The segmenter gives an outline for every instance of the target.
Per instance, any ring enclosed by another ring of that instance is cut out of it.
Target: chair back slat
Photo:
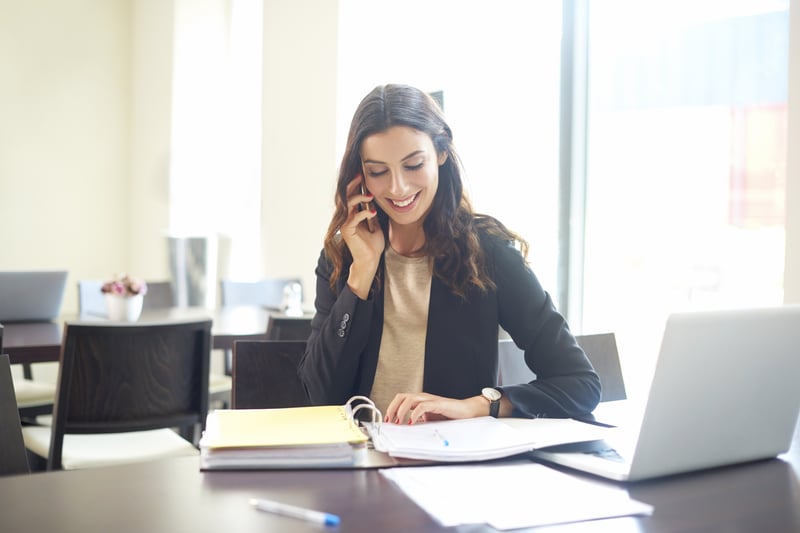
[[[5,354],[0,354],[0,475],[24,474],[30,471],[21,429],[21,424],[14,391],[13,381],[11,373],[9,356]]]

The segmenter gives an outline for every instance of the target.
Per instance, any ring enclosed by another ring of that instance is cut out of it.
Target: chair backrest
[[[30,472],[25,445],[23,439],[19,414],[13,383],[8,355],[0,354],[0,475],[22,474]]]
[[[296,283],[300,284],[302,296],[302,281],[298,278],[269,278],[253,281],[220,280],[220,289],[221,305],[225,307],[242,306],[258,306],[280,311],[284,303],[284,287]]]
[[[100,280],[78,280],[78,310],[80,316],[87,316],[108,317],[106,306],[105,297],[101,290],[104,282]],[[171,281],[147,281],[147,292],[144,297],[142,306],[144,310],[153,309],[163,309],[173,307],[177,304],[174,289]]]
[[[603,333],[588,335],[579,335],[575,338],[592,364],[600,379],[602,388],[601,402],[626,399],[626,393],[614,333]],[[529,382],[536,378],[535,374],[528,368],[524,360],[524,352],[516,346],[512,339],[499,339],[498,343],[499,371],[498,381],[499,385]]]
[[[143,300],[143,310],[154,309],[164,309],[173,307],[177,304],[173,287],[172,282],[168,281],[146,281],[147,285],[147,291]]]
[[[78,286],[78,309],[79,315],[84,316],[107,317],[105,297],[102,292],[103,280],[79,280],[77,284]]]
[[[232,409],[257,408],[275,408],[305,406],[310,404],[298,374],[298,367],[305,350],[306,341],[250,341],[242,340],[234,343],[232,385]]]
[[[106,433],[168,428],[195,428],[204,424],[208,408],[208,387],[211,344],[211,319],[192,321],[160,323],[92,323],[66,323],[60,359],[58,382],[53,415],[52,436],[47,470],[62,468],[61,460],[64,435],[68,433]]]
[[[307,340],[311,332],[311,317],[295,317],[283,316],[272,314],[269,318],[266,333],[267,340]]]
[[[600,378],[602,389],[601,402],[609,401],[622,400],[627,398],[616,341],[614,333],[599,333],[601,334],[580,335],[576,336],[577,343],[581,346],[594,367]]]

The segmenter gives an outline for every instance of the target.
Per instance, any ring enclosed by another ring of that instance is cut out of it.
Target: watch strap
[[[500,401],[499,399],[490,402],[490,411],[489,413],[491,417],[498,418],[499,414],[500,405]]]

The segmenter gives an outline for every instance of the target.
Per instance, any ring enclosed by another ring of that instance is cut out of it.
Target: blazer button
[[[343,320],[340,324],[340,329],[342,329],[343,330],[347,328],[347,322]]]
[[[341,338],[343,338],[345,335],[345,331],[344,329],[341,329],[337,330],[337,335]]]
[[[350,316],[349,313],[345,313],[342,318],[344,323],[348,322],[350,320]]]

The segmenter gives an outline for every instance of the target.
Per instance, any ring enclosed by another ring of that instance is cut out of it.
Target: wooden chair
[[[233,378],[232,407],[236,409],[259,408],[273,408],[305,406],[310,404],[298,374],[298,367],[305,350],[305,341],[266,341],[235,341],[233,352]]]
[[[282,316],[273,314],[269,317],[266,334],[268,340],[307,340],[311,332],[311,317],[296,317]]]
[[[576,335],[577,342],[583,349],[600,378],[602,389],[601,402],[627,399],[614,333],[602,333],[590,335]],[[524,360],[524,352],[516,346],[512,339],[499,339],[498,344],[499,368],[498,385],[520,383],[532,381],[536,376],[527,366]]]
[[[66,324],[60,359],[59,377],[52,426],[24,426],[23,431],[26,446],[33,454],[47,459],[47,470],[84,468],[142,461],[166,457],[198,454],[194,442],[197,431],[204,423],[208,408],[208,386],[211,343],[211,319],[194,321],[161,323]],[[181,428],[181,436],[170,428]]]
[[[8,475],[29,473],[29,467],[24,443],[21,430],[21,424],[14,389],[14,385],[11,373],[10,363],[8,355],[0,354],[0,475]]]
[[[96,280],[80,280],[78,284],[79,296],[79,314],[83,317],[107,317],[104,295],[101,290],[104,281]],[[174,289],[171,281],[146,281],[148,289],[143,301],[143,311],[159,309],[167,309],[177,305]],[[209,376],[209,384],[210,402],[225,407],[229,406],[230,400],[232,381],[228,372],[222,373],[212,372]]]

